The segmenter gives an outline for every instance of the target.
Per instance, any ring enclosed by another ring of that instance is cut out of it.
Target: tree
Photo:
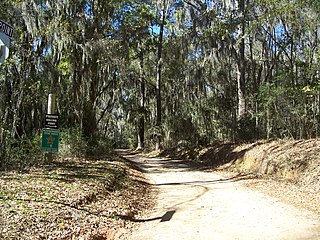
[[[101,135],[114,139],[114,143],[129,147],[169,147],[179,142],[188,145],[204,144],[216,141],[245,141],[261,138],[281,137],[304,138],[317,137],[319,133],[320,96],[319,87],[319,5],[317,1],[287,0],[270,1],[241,0],[231,1],[193,1],[185,0],[133,1],[129,0],[117,1],[97,0],[56,2],[58,1],[1,1],[0,17],[15,27],[16,33],[12,42],[11,56],[0,68],[0,155],[6,162],[15,150],[15,142],[22,141],[29,147],[42,125],[47,95],[53,92],[58,96],[58,110],[61,128],[79,128],[87,141],[92,143]]]
[[[158,44],[157,55],[157,66],[156,95],[157,102],[156,107],[156,126],[159,132],[156,137],[156,150],[160,150],[161,138],[161,117],[162,113],[161,108],[162,107],[161,100],[161,81],[162,59],[163,38],[164,31],[164,27],[166,16],[166,11],[165,6],[162,6],[162,9],[160,9],[160,27]]]

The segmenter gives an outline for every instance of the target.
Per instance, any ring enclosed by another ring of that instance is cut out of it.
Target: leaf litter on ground
[[[24,172],[2,172],[0,178],[0,239],[110,239],[110,233],[120,229],[130,227],[130,220],[144,211],[152,205],[150,185],[140,172],[136,170],[126,161],[116,156],[108,158],[95,160],[66,158],[55,160],[52,164],[39,168],[34,168]]]

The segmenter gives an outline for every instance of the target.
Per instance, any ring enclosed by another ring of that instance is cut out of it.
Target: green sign
[[[46,152],[58,152],[59,140],[60,131],[57,129],[48,129],[44,128],[42,131],[42,150]]]

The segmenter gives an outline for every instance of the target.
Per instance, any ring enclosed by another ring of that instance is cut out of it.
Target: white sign
[[[0,64],[4,62],[3,61],[9,57],[9,49],[11,38],[13,34],[13,27],[12,27],[6,23],[0,20]]]
[[[9,37],[2,32],[0,32],[0,40],[2,40],[3,44],[8,47],[10,46],[10,42],[11,42]]]
[[[14,28],[9,25],[1,20],[0,21],[0,32],[2,32],[8,36],[10,38],[12,37]]]
[[[4,62],[4,60],[8,58],[9,56],[9,48],[5,45],[1,39],[0,40],[0,64]]]

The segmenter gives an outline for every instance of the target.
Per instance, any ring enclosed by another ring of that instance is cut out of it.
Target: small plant
[[[61,141],[60,148],[59,152],[61,157],[94,157],[104,155],[110,149],[111,143],[109,139],[100,137],[92,140],[88,140],[84,137],[82,132],[80,128],[76,128],[72,129],[61,130]]]
[[[87,144],[87,142],[84,137],[80,128],[74,128],[70,129],[63,129],[61,132],[60,151],[59,149],[60,155],[60,156],[65,157],[84,157],[86,152]]]
[[[32,166],[37,166],[41,165],[43,160],[42,156],[42,152],[40,148],[40,143],[41,139],[39,135],[35,135],[35,136],[32,140],[24,139],[6,139],[6,145],[3,145],[1,151],[0,155],[1,157],[1,161],[0,170],[12,170],[10,169],[22,170],[28,168]]]

